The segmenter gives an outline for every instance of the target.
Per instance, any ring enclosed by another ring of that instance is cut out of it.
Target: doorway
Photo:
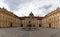
[[[21,24],[21,27],[23,27],[23,24]]]
[[[12,23],[10,23],[10,27],[12,27]]]
[[[49,28],[51,28],[51,23],[49,23]]]
[[[41,24],[39,24],[39,27],[41,27]]]
[[[32,25],[30,24],[28,25],[26,26],[28,27],[32,27]]]

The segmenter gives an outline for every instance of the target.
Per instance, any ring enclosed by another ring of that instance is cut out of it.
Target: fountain
[[[26,31],[34,31],[38,29],[39,28],[33,27],[32,26],[30,23],[29,25],[26,26],[28,27],[23,27],[22,29]]]

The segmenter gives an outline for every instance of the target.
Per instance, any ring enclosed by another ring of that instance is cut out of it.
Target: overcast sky
[[[20,17],[21,16],[28,16],[31,11],[32,11],[32,13],[36,16],[43,16],[54,10],[58,7],[60,7],[60,0],[0,0],[0,7],[3,8],[3,7],[10,11],[11,11],[15,14]]]

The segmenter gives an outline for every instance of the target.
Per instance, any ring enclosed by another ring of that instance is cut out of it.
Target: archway
[[[41,24],[39,24],[39,27],[41,27]]]
[[[30,24],[28,25],[26,26],[28,27],[32,27],[32,25]]]
[[[10,27],[12,27],[12,23],[10,23]]]
[[[51,23],[49,23],[49,27],[51,28]]]
[[[21,27],[23,27],[23,24],[21,24]]]

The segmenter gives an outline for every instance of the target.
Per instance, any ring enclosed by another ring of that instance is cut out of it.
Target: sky
[[[13,12],[15,14],[20,17],[23,16],[28,16],[31,11],[35,16],[39,16],[42,17],[54,10],[58,7],[60,7],[60,0],[0,0],[0,7],[3,8],[3,7],[9,11]]]

